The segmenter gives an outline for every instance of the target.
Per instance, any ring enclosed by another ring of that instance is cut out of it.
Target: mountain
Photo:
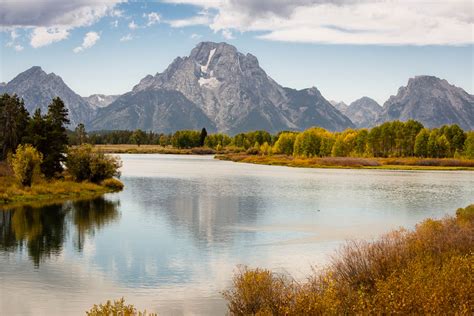
[[[398,120],[405,121],[411,119],[417,120],[427,127],[433,128],[446,124],[457,124],[462,128],[468,130],[474,130],[474,96],[469,94],[460,88],[450,84],[446,81],[433,76],[419,76],[409,79],[407,86],[399,88],[397,95],[390,97],[384,104],[382,113],[378,117],[377,124],[393,120]]]
[[[130,92],[123,95],[107,107],[98,109],[97,117],[86,126],[93,130],[107,129],[112,130],[133,130],[138,128],[144,130],[151,130],[157,132],[171,133],[177,130],[190,129],[196,130],[205,127],[210,132],[216,132],[215,124],[202,112],[203,111],[178,91],[164,90],[145,90],[137,92]]]
[[[48,74],[43,71],[41,67],[35,66],[18,75],[5,85],[0,87],[0,93],[16,94],[24,100],[27,109],[30,113],[34,112],[36,108],[41,108],[42,113],[46,113],[48,106],[54,97],[60,97],[64,102],[69,111],[69,118],[71,122],[71,126],[75,126],[79,123],[89,121],[93,115],[93,111],[84,99],[69,88],[60,77],[52,73]]]
[[[342,113],[348,117],[356,126],[358,128],[366,128],[374,126],[375,122],[382,111],[382,107],[374,100],[368,97],[363,97],[351,103]]]
[[[344,114],[344,113],[348,106],[345,102],[341,101],[339,101],[329,100],[330,104],[333,106],[342,113]]]
[[[87,97],[83,97],[84,100],[88,103],[91,108],[96,109],[108,106],[110,104],[116,100],[120,95],[110,95],[98,94],[94,94]]]
[[[243,55],[234,46],[224,43],[203,42],[197,45],[191,52],[190,56],[176,58],[163,73],[158,73],[154,76],[149,75],[144,78],[132,89],[132,95],[144,91],[157,91],[164,90],[177,91],[194,104],[214,123],[218,131],[233,134],[250,130],[265,129],[270,132],[276,132],[282,130],[300,130],[311,126],[318,125],[330,130],[341,130],[353,126],[352,122],[338,111],[325,99],[321,95],[316,88],[297,90],[282,87],[269,77],[259,65],[257,58],[250,54]],[[108,107],[114,107],[121,98],[113,103]],[[104,123],[97,127],[108,128]],[[144,104],[150,104],[146,99]]]

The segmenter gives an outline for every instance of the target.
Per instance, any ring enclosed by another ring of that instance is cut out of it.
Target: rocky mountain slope
[[[200,108],[183,96],[180,92],[167,90],[148,90],[136,92],[130,92],[123,95],[109,106],[98,109],[97,118],[91,121],[87,126],[91,129],[98,130],[102,129],[115,130],[132,130],[136,129],[151,130],[159,132],[170,133],[177,130],[190,129],[198,130],[204,127],[210,132],[216,132],[215,124],[204,114]]]
[[[366,128],[374,126],[379,116],[382,111],[382,107],[374,100],[368,97],[363,97],[351,103],[348,107],[344,109],[342,113],[346,115],[358,128]]]
[[[88,103],[91,108],[95,109],[102,108],[107,106],[116,100],[120,95],[110,95],[98,94],[94,94],[87,97],[83,97],[84,100]]]
[[[191,52],[190,57],[177,57],[163,73],[158,73],[154,76],[149,75],[143,79],[133,89],[132,94],[144,91],[169,90],[178,91],[203,111],[208,118],[213,122],[219,131],[232,134],[250,130],[265,129],[271,132],[276,132],[282,130],[299,130],[316,125],[332,130],[341,130],[353,126],[352,122],[333,107],[328,101],[324,99],[316,88],[300,90],[295,90],[282,87],[269,77],[259,65],[257,58],[249,53],[245,55],[237,51],[235,47],[225,43],[204,42],[197,45]],[[105,124],[93,128],[106,128]],[[109,107],[115,107],[113,102]]]
[[[397,95],[391,97],[385,102],[382,112],[377,120],[377,124],[393,120],[400,120],[405,121],[411,119],[417,120],[427,127],[438,127],[445,124],[458,124],[462,129],[474,130],[474,96],[469,94],[460,88],[450,84],[446,81],[433,76],[419,76],[409,79],[407,86],[399,88]]]
[[[339,101],[329,100],[330,104],[332,105],[338,110],[342,113],[346,110],[348,106],[345,102],[341,101]]]
[[[16,94],[24,100],[26,107],[30,113],[34,112],[36,108],[41,108],[43,114],[47,112],[47,107],[51,102],[54,97],[60,97],[64,102],[69,111],[69,118],[73,127],[82,122],[88,122],[94,114],[94,112],[85,100],[68,87],[61,78],[53,73],[46,74],[41,67],[35,66],[19,74],[5,85],[0,87],[0,93],[5,93]]]

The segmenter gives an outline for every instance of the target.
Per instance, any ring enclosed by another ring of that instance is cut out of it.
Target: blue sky
[[[84,96],[95,93],[116,94],[128,92],[145,75],[163,71],[175,57],[188,55],[191,49],[200,41],[225,41],[237,47],[241,52],[254,54],[266,72],[282,85],[294,88],[317,87],[327,99],[342,100],[349,103],[362,96],[369,96],[382,103],[411,77],[418,75],[436,75],[474,94],[474,61],[473,28],[474,14],[472,2],[455,0],[445,3],[425,1],[317,0],[177,0],[155,1],[83,0],[66,2],[61,0],[21,1],[6,0],[0,4],[0,59],[1,81],[8,81],[31,66],[39,65],[47,72],[53,72],[61,76],[72,89]]]

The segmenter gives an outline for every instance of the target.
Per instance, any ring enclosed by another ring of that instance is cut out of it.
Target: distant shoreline
[[[474,171],[474,160],[443,158],[371,158],[339,157],[304,158],[282,155],[265,156],[261,155],[235,154],[221,154],[215,156],[215,159],[244,163],[293,167],[304,168],[319,168],[342,169],[376,169],[399,170],[437,170],[452,171],[461,170]]]
[[[171,147],[165,147],[158,145],[142,145],[119,144],[115,145],[94,145],[95,150],[111,154],[165,154],[188,155],[214,155],[215,159],[235,162],[292,167],[305,168],[353,169],[376,169],[399,170],[437,170],[452,171],[461,170],[474,171],[474,160],[449,158],[417,158],[413,157],[395,158],[369,158],[347,157],[324,157],[306,158],[283,155],[252,155],[244,153],[229,153],[224,150],[219,152],[210,148],[195,148],[183,149]]]

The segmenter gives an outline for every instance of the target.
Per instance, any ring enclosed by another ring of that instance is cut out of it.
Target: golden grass
[[[474,170],[474,160],[460,159],[453,159],[445,158],[441,159],[431,158],[368,158],[346,157],[316,157],[310,158],[296,157],[284,155],[273,155],[271,156],[238,154],[233,154],[215,155],[216,159],[247,163],[308,168],[349,168],[372,169],[410,170]]]
[[[474,204],[464,209],[458,209],[456,217],[451,217],[440,220],[427,220],[418,225],[414,231],[401,230],[390,233],[373,242],[349,242],[333,260],[332,264],[320,273],[316,272],[304,282],[299,283],[286,276],[279,275],[265,269],[253,269],[243,268],[234,277],[232,287],[224,292],[231,315],[301,315],[392,314],[473,315],[474,311]]]
[[[115,179],[101,185],[88,182],[76,182],[72,181],[66,177],[66,179],[48,180],[43,179],[35,183],[30,187],[23,187],[18,184],[5,162],[0,162],[0,205],[3,209],[21,205],[28,204],[42,205],[56,203],[66,200],[71,200],[97,197],[103,194],[121,190],[124,186],[119,180]]]

